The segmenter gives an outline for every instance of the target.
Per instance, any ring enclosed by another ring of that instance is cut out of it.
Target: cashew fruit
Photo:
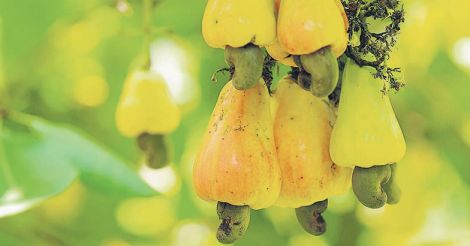
[[[274,97],[277,107],[274,120],[274,136],[282,179],[281,192],[276,203],[278,206],[295,208],[303,206],[307,206],[332,196],[344,193],[350,186],[352,169],[337,166],[332,162],[329,152],[329,143],[331,128],[329,121],[330,113],[328,106],[325,102],[298,87],[291,77],[285,77],[280,81]]]
[[[269,55],[280,63],[291,67],[297,67],[297,64],[293,61],[293,56],[285,51],[280,45],[277,39],[273,42],[273,43],[267,46],[266,45],[266,50]]]
[[[232,79],[232,83],[235,88],[239,90],[245,90],[250,88],[256,85],[259,81],[262,75],[263,70],[264,54],[262,50],[257,46],[250,44],[246,45],[246,46],[239,48],[226,47],[225,52],[225,58],[226,62],[234,71]]]
[[[276,21],[274,11],[274,0],[208,0],[205,10],[202,22],[202,30],[203,36],[207,44],[214,48],[224,48],[228,46],[236,48],[245,46],[250,43],[261,47],[272,43],[276,35]]]
[[[222,202],[218,202],[217,207],[217,213],[221,223],[218,228],[216,236],[219,242],[226,244],[230,244],[234,242],[240,238],[244,235],[248,227],[250,220],[250,210],[249,206],[234,206],[230,204]]]
[[[305,231],[313,235],[318,236],[324,234],[326,231],[327,226],[326,222],[322,216],[322,214],[327,208],[328,204],[328,200],[324,200],[312,204],[312,205],[301,207],[295,209],[297,219],[299,223]]]
[[[334,54],[338,57],[345,51],[348,40],[347,34],[348,22],[342,4],[337,0],[282,0],[280,3],[278,18],[277,35],[280,45],[287,53],[294,55],[301,55],[313,53],[325,47],[330,46]]]
[[[193,170],[193,181],[196,192],[202,199],[223,202],[238,206],[247,205],[254,209],[266,208],[274,204],[278,197],[280,190],[281,179],[274,141],[270,99],[269,92],[261,79],[255,87],[242,91],[236,90],[230,82],[225,85],[220,95],[210,120],[206,134],[203,140],[202,147],[196,159]]]
[[[151,168],[158,169],[167,166],[169,163],[169,157],[168,148],[165,142],[165,139],[163,135],[157,135],[145,133],[138,136],[137,141],[138,146],[140,150],[144,153],[145,157],[146,165]]]
[[[389,165],[391,170],[391,176],[388,182],[384,185],[383,184],[383,188],[387,195],[387,204],[392,204],[390,205],[396,204],[400,201],[401,195],[401,191],[396,181],[396,173],[397,165],[398,164],[394,163]]]
[[[383,206],[387,203],[388,199],[387,193],[384,189],[385,184],[390,181],[391,174],[391,170],[389,165],[383,165],[379,166],[373,166],[369,168],[355,167],[353,172],[352,181],[353,190],[356,196],[361,203],[365,206],[371,208],[379,208]]]
[[[325,97],[331,94],[334,90],[338,82],[339,72],[338,62],[330,47],[325,47],[311,54],[298,56],[295,60],[301,68],[301,74],[299,75],[298,82],[305,89],[311,92],[314,96],[321,97]]]
[[[360,67],[351,60],[347,60],[343,75],[342,86],[338,111],[338,116],[332,132],[330,146],[330,152],[333,162],[340,166],[350,167],[354,166],[365,167],[371,167],[375,165],[385,165],[400,161],[404,156],[406,149],[404,138],[400,127],[392,107],[388,96],[382,91],[385,87],[385,82],[379,78],[375,78],[371,70],[365,67]]]
[[[124,135],[130,137],[136,137],[143,133],[156,134],[166,134],[171,132],[177,128],[180,122],[180,110],[169,94],[167,86],[162,77],[149,71],[141,71],[139,70],[132,73],[126,81],[116,110],[116,124],[119,131]]]

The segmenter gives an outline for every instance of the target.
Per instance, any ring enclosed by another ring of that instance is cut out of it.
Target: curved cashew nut
[[[388,182],[391,176],[391,169],[389,165],[385,165],[381,166],[374,166],[367,168],[355,167],[353,173],[352,180],[352,184],[353,190],[356,196],[361,203],[367,207],[372,208],[379,208],[385,205],[388,199],[387,194],[384,189],[384,185]]]
[[[295,210],[298,221],[305,231],[313,235],[319,236],[323,234],[326,230],[326,222],[322,216],[322,214],[327,208],[328,204],[328,200],[323,200],[308,206],[296,208]]]
[[[217,213],[221,223],[218,228],[217,233],[217,237],[218,241],[224,244],[230,244],[234,242],[243,236],[247,229],[250,221],[250,210],[249,206],[235,206],[227,203],[221,202],[217,202]]]
[[[225,58],[226,62],[234,71],[232,79],[232,83],[236,89],[241,90],[245,90],[250,88],[256,85],[259,81],[262,75],[264,62],[264,54],[261,48],[254,45],[250,44],[240,48],[235,48],[228,46],[225,49]]]

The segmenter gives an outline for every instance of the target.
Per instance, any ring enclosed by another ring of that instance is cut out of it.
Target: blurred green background
[[[0,0],[0,106],[26,114],[13,114],[16,123],[4,122],[0,148],[0,245],[99,245],[103,246],[146,245],[218,245],[214,235],[218,223],[214,205],[196,198],[191,183],[191,173],[194,156],[219,92],[227,78],[219,75],[219,84],[209,80],[215,70],[225,66],[222,50],[210,49],[201,37],[201,20],[206,0],[160,0],[151,21],[157,32],[152,49],[153,68],[165,77],[175,100],[180,104],[184,114],[182,124],[170,137],[173,150],[173,161],[171,166],[158,171],[145,170],[134,140],[122,137],[115,128],[114,113],[124,81],[133,61],[142,51],[142,4],[140,0],[16,0]],[[401,204],[377,210],[367,209],[357,203],[351,191],[343,196],[331,198],[327,213],[328,231],[323,237],[308,236],[298,225],[293,210],[276,208],[253,212],[248,233],[235,245],[468,245],[470,241],[470,27],[470,2],[463,0],[405,0],[406,19],[392,63],[403,68],[407,86],[398,93],[391,96],[408,144],[407,156],[399,165],[398,178],[403,194]],[[280,66],[276,78],[285,74],[286,68]]]

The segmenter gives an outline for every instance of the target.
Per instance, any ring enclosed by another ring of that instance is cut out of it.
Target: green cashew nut
[[[217,213],[220,220],[222,221],[218,228],[217,233],[217,238],[220,243],[226,244],[230,244],[234,242],[240,238],[244,235],[248,227],[250,220],[250,210],[249,206],[236,206],[223,202],[217,202]]]
[[[168,150],[166,145],[165,140],[163,135],[145,133],[138,136],[137,141],[139,148],[144,154],[146,159],[146,163],[150,168],[157,169],[164,167],[169,164],[169,159]]]
[[[309,91],[310,91],[311,85],[311,75],[305,71],[303,70],[299,72],[296,83],[303,89]]]
[[[339,68],[337,59],[335,55],[332,51],[330,47],[325,47],[311,54],[305,55],[300,55],[300,62],[297,59],[296,63],[300,63],[301,69],[310,74],[310,92],[315,96],[320,97],[324,97],[330,95],[336,87],[339,77]],[[304,83],[306,82],[298,81],[300,83]]]
[[[388,199],[387,194],[384,190],[384,186],[389,180],[391,176],[391,169],[389,165],[384,165],[382,166],[374,166],[367,168],[355,167],[353,173],[352,180],[352,184],[353,190],[356,196],[361,203],[367,207],[376,209],[384,206]]]
[[[235,88],[239,90],[245,90],[250,88],[256,85],[259,81],[262,75],[264,62],[264,54],[261,48],[252,44],[247,45],[239,48],[234,48],[226,45],[225,52],[225,58],[226,62],[234,71],[232,79],[232,83]]]
[[[322,235],[326,230],[326,226],[327,226],[326,222],[322,216],[322,214],[327,208],[328,204],[328,200],[324,200],[315,203],[309,206],[301,207],[295,209],[298,222],[306,232],[316,236]]]
[[[396,182],[396,171],[397,165],[398,164],[394,163],[393,164],[389,164],[389,165],[391,169],[391,176],[388,182],[383,185],[383,188],[387,195],[387,203],[390,204],[396,204],[400,201],[401,195],[401,191]]]

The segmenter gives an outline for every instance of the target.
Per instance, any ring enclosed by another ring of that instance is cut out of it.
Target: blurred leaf
[[[5,154],[0,153],[0,167],[2,170],[0,177],[0,217],[13,215],[24,211],[34,206],[48,198],[61,192],[77,177],[76,172],[69,161],[61,155],[57,155],[46,139],[39,138],[22,129],[9,129],[5,128],[1,135],[0,141],[3,141]]]
[[[21,115],[23,121],[27,120],[33,134],[29,136],[42,145],[36,154],[44,158],[50,158],[64,165],[70,165],[76,168],[80,175],[81,180],[87,185],[94,189],[111,194],[116,194],[134,196],[146,196],[155,195],[155,192],[140,179],[134,170],[130,169],[125,162],[121,160],[109,152],[103,147],[96,143],[83,132],[77,129],[73,129],[65,126],[60,126],[35,117],[25,116]],[[58,170],[52,170],[57,175],[63,175]],[[33,162],[34,158],[29,160]]]
[[[430,135],[430,139],[435,145],[438,152],[456,169],[457,173],[466,184],[470,186],[470,173],[468,170],[469,166],[470,155],[470,151],[468,147],[462,140],[458,133],[451,129],[444,131],[437,131]]]
[[[251,213],[251,219],[249,227],[246,235],[235,243],[235,245],[253,245],[249,242],[257,242],[256,244],[259,246],[269,245],[270,246],[283,245],[287,245],[286,238],[276,232],[273,225],[261,212],[252,210]]]

